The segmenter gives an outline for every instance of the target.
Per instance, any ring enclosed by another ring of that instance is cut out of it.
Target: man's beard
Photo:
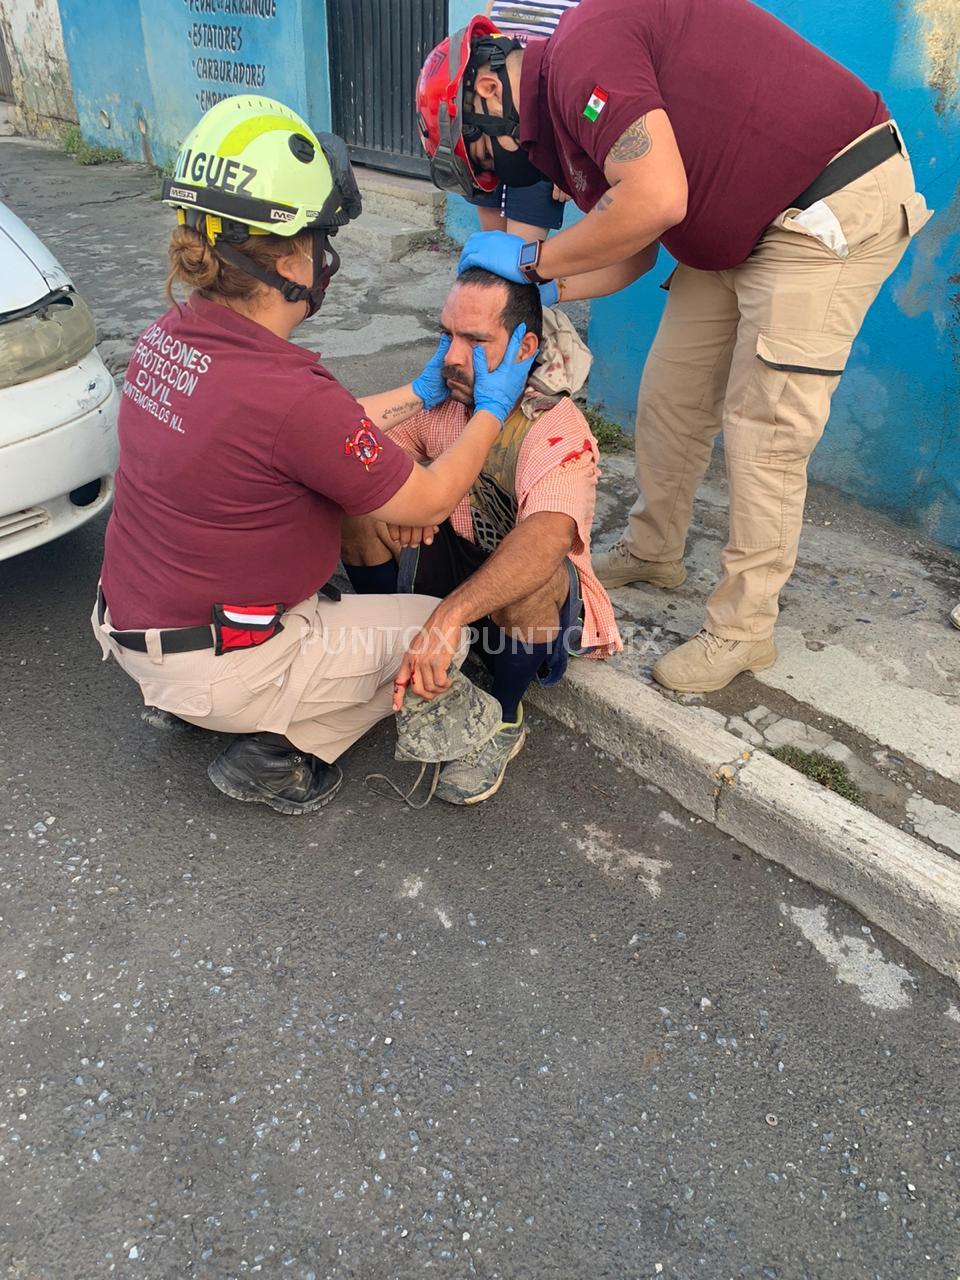
[[[473,382],[467,384],[465,376],[459,368],[454,368],[448,373],[444,371],[443,376],[452,400],[471,408],[473,404]]]

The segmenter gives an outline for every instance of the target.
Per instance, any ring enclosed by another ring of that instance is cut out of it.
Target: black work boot
[[[296,815],[312,812],[322,807],[334,797],[342,782],[342,773],[337,765],[326,763],[298,749],[285,738],[275,734],[259,734],[236,738],[208,767],[208,777],[224,795],[243,802],[262,803],[283,814]]]

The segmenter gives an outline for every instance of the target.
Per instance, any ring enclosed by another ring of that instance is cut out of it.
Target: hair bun
[[[173,230],[169,250],[169,256],[172,276],[192,289],[208,289],[216,285],[220,274],[220,260],[203,234],[194,228],[182,226]]]
[[[173,292],[174,284],[179,283],[208,297],[221,302],[232,300],[248,304],[254,303],[268,288],[252,274],[221,258],[202,230],[179,224],[172,232],[168,251],[170,267],[165,294],[171,305],[177,305]],[[312,231],[307,229],[292,237],[281,237],[273,234],[251,237],[235,247],[254,264],[264,270],[275,271],[280,259],[298,255],[309,256],[312,249]]]

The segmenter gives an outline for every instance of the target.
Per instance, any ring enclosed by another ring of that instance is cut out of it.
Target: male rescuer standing
[[[452,189],[517,162],[516,153],[568,191],[588,216],[546,242],[526,244],[502,232],[477,233],[466,244],[460,268],[482,266],[507,278],[539,282],[546,301],[602,296],[619,290],[652,267],[661,241],[677,260],[661,325],[642,374],[636,433],[637,500],[620,543],[594,562],[603,585],[614,587],[640,581],[670,589],[685,580],[684,547],[695,492],[708,464],[713,438],[723,428],[731,521],[720,582],[708,599],[704,629],[656,663],[653,675],[666,687],[683,691],[716,691],[741,672],[772,666],[778,597],[795,564],[802,523],[808,458],[824,430],[834,392],[868,308],[930,212],[916,187],[903,139],[879,95],[767,12],[746,0],[582,0],[547,42],[530,41],[523,51],[480,16],[429,55],[417,86],[420,127],[436,184]]]

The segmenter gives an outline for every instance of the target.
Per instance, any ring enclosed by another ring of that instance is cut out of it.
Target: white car
[[[94,319],[58,261],[22,221],[0,202],[0,561],[66,534],[99,514],[111,501],[117,456],[116,426],[118,397],[113,380],[97,352]]]

